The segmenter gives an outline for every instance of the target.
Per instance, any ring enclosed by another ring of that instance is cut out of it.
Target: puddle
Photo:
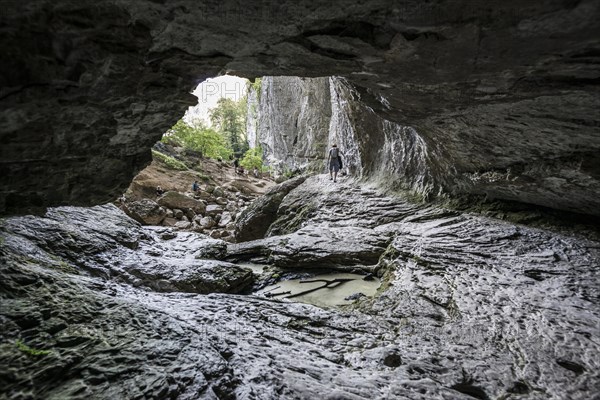
[[[373,296],[380,285],[380,281],[378,278],[368,281],[363,280],[364,275],[348,273],[330,273],[328,274],[321,274],[310,278],[286,280],[273,285],[268,286],[255,293],[258,296],[307,303],[323,307],[337,306],[351,304],[355,300],[344,300],[349,296],[359,293],[369,296]],[[320,287],[322,288],[308,293],[300,294]],[[325,280],[330,282],[327,287],[323,287],[328,283],[320,280]]]

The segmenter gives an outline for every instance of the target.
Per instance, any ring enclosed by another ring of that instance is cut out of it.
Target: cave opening
[[[117,203],[128,215],[144,225],[154,227],[169,238],[175,232],[190,232],[231,243],[248,240],[245,233],[236,232],[236,223],[253,201],[277,184],[303,174],[320,174],[327,144],[346,137],[334,115],[339,106],[331,97],[340,78],[262,77],[252,81],[234,76],[223,76],[205,80],[192,92],[198,99],[198,104],[189,107],[182,118],[174,124],[152,148],[152,162],[134,178],[130,186]],[[359,296],[373,296],[381,283],[371,266],[322,263],[290,265],[286,268],[270,266],[266,259],[248,259],[230,260],[242,268],[250,268],[257,277],[254,285],[242,291],[267,298],[296,300],[327,307],[352,304]],[[342,176],[354,169],[347,163]],[[346,150],[339,157],[350,155]],[[342,142],[351,143],[351,137]]]
[[[134,1],[88,2],[34,0],[10,3],[0,18],[4,62],[0,67],[0,213],[12,216],[0,219],[0,360],[0,398],[260,398],[505,398],[536,392],[551,398],[590,398],[597,392],[600,346],[599,319],[600,201],[599,70],[600,4],[593,0],[490,4],[483,2],[256,2]],[[248,86],[256,90],[256,141],[268,170],[259,176],[236,172],[230,155],[246,159],[245,141],[227,136],[209,120],[201,129],[212,148],[186,149],[176,140],[195,140],[182,129],[181,135],[169,134],[155,148],[154,172],[141,171],[150,160],[150,148],[194,100],[188,90],[198,77],[216,76],[221,71],[260,77]],[[329,179],[327,156],[333,142],[342,150],[345,174],[335,182]],[[316,288],[333,303],[303,304],[296,290],[310,296]],[[141,197],[112,202],[130,184]],[[353,294],[339,296],[333,290],[346,287]],[[580,213],[580,219],[565,219],[565,212]],[[314,276],[327,268],[337,275]]]

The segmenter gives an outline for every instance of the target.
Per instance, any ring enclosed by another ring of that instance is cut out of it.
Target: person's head
[[[334,143],[332,146],[332,147],[336,148],[337,146],[338,145]]]

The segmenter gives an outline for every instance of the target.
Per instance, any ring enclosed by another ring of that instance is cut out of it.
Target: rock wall
[[[327,138],[331,116],[331,105],[329,83],[329,78],[268,77],[263,77],[260,101],[260,117],[258,122],[259,140],[267,163],[281,173],[286,171],[311,167],[314,170],[320,170],[327,150]]]
[[[443,159],[437,155],[440,151],[434,143],[429,144],[412,127],[405,127],[384,119],[363,103],[355,87],[345,79],[340,77],[301,79],[294,77],[263,77],[263,96],[259,106],[260,119],[258,123],[259,136],[267,159],[271,165],[278,165],[282,169],[308,168],[319,173],[326,171],[327,149],[336,142],[344,155],[344,170],[355,178],[373,180],[381,186],[395,189],[402,188],[425,197],[442,192],[442,179],[439,169]]]
[[[428,170],[420,170],[406,184],[434,194],[438,184],[453,194],[478,194],[597,215],[600,209],[599,81],[600,77],[600,5],[596,0],[526,2],[510,0],[490,8],[485,2],[434,2],[385,0],[359,3],[348,0],[328,2],[266,2],[251,7],[236,0],[200,3],[190,0],[163,2],[147,0],[86,3],[69,1],[34,0],[26,2],[10,2],[0,17],[3,38],[0,47],[6,61],[0,67],[0,213],[18,213],[61,204],[96,204],[116,198],[138,171],[150,161],[149,148],[181,115],[194,98],[188,93],[200,81],[223,72],[247,77],[287,75],[308,77],[341,76],[355,87],[356,98],[385,120],[414,129],[417,134],[385,128],[381,134],[406,136],[407,146],[420,155],[392,165],[410,174],[429,157]],[[390,142],[373,134],[367,139],[376,143]],[[313,153],[299,154],[309,159]]]
[[[247,111],[246,130],[247,140],[250,148],[254,148],[260,145],[258,138],[259,138],[258,127],[259,129],[260,111],[260,94],[254,87],[250,86],[247,93]]]
[[[435,168],[440,162],[441,157],[436,157],[439,151],[435,143],[428,143],[415,129],[392,122],[383,118],[362,102],[356,88],[343,78],[331,77],[330,83],[332,102],[332,116],[329,137],[329,143],[338,143],[345,155],[345,163],[351,175],[376,181],[380,186],[396,189],[400,188],[408,190],[425,197],[439,193],[442,189],[442,178]]]

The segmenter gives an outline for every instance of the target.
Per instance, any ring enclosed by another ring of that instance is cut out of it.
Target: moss
[[[68,273],[73,274],[77,274],[79,273],[78,269],[74,266],[61,259],[61,258],[55,255],[50,255],[50,257],[56,262],[49,264],[48,263],[48,267],[59,271]],[[32,259],[32,263],[37,261]]]
[[[171,169],[180,170],[188,170],[188,167],[182,162],[174,158],[159,152],[155,150],[152,150],[152,155],[154,159],[162,163],[166,166]]]
[[[68,263],[64,261],[60,261],[57,266],[59,269],[65,272],[76,274],[78,273],[77,269]]]
[[[47,354],[53,353],[49,350],[41,350],[33,348],[30,347],[24,344],[21,340],[17,340],[15,343],[17,349],[24,353],[28,355],[37,357],[42,356],[49,355]]]

